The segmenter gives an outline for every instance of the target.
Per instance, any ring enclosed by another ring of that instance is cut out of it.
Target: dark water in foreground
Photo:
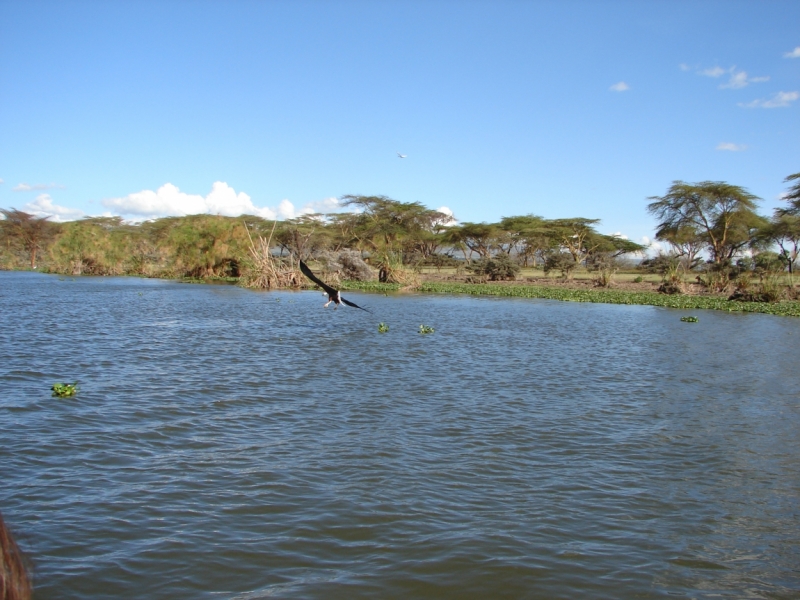
[[[669,598],[799,598],[800,592],[800,375],[797,358],[800,319],[695,311],[700,323],[680,323],[686,312],[658,308],[467,297],[349,295],[375,312],[323,309],[320,293],[256,293],[239,288],[131,279],[65,278],[25,273],[0,273],[0,508],[36,565],[36,598]],[[78,379],[81,393],[74,399],[51,399],[51,384]],[[435,327],[433,335],[417,334],[420,323]],[[378,334],[378,321],[389,323],[390,333]]]

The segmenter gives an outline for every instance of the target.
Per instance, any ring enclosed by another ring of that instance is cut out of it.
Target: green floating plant
[[[385,333],[389,331],[389,327],[386,323],[382,322],[378,324],[378,329],[379,333]]]
[[[434,333],[434,328],[432,327],[421,324],[419,327],[419,333],[422,334],[429,334]]]
[[[52,386],[52,397],[70,397],[74,396],[77,392],[77,382],[72,384],[66,383],[57,383]]]
[[[698,322],[698,318],[694,316],[686,316],[679,319],[683,322]]]

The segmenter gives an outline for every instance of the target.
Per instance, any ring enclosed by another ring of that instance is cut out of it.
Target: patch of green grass
[[[382,322],[378,324],[378,329],[379,333],[385,333],[389,331],[389,327],[386,323]]]
[[[201,278],[193,277],[182,277],[177,280],[182,283],[197,284],[220,283],[235,284],[239,282],[240,278],[238,277],[231,277],[214,276],[210,277]]]
[[[517,297],[559,300],[564,301],[656,306],[687,310],[697,309],[760,313],[784,316],[800,317],[800,301],[784,301],[773,303],[731,301],[723,298],[709,296],[669,295],[646,291],[637,292],[623,290],[603,289],[578,290],[532,285],[514,285],[449,283],[423,282],[416,291],[427,293],[441,293]],[[342,289],[384,293],[400,291],[401,285],[388,283],[347,281],[342,283]]]
[[[420,324],[419,329],[419,333],[422,334],[430,334],[435,332],[434,328],[426,325]]]
[[[564,301],[657,306],[687,310],[692,309],[722,310],[732,312],[751,312],[787,316],[800,317],[800,301],[786,301],[775,303],[747,302],[732,301],[722,298],[706,296],[666,295],[653,292],[634,292],[619,290],[578,290],[521,285],[467,284],[463,283],[424,283],[419,287],[419,292],[432,293],[444,293],[550,299]]]
[[[395,292],[400,290],[401,286],[400,284],[392,283],[384,283],[372,281],[348,281],[350,280],[341,282],[340,287],[343,290],[352,290],[372,292]]]

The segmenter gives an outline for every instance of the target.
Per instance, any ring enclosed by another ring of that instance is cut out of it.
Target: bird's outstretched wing
[[[306,264],[301,260],[300,265],[301,271],[313,282],[322,288],[330,297],[335,298],[339,291],[335,289],[325,283],[317,277],[314,274]]]
[[[328,294],[330,298],[337,298],[346,305],[363,310],[371,314],[371,311],[359,306],[354,303],[344,299],[339,293],[339,291],[326,284],[317,277],[314,274],[306,264],[301,259],[300,264],[301,271],[313,282],[319,286]]]
[[[341,301],[348,306],[363,310],[371,314],[373,314],[369,310],[359,306],[352,302],[340,297]]]

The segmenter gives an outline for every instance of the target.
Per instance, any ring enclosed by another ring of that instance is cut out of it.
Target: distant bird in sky
[[[403,154],[402,154],[399,152],[397,152],[397,156],[402,159],[407,157],[407,155]]]
[[[315,276],[308,266],[301,260],[300,265],[301,271],[313,282],[323,289],[328,296],[329,301],[323,306],[327,308],[332,301],[335,305],[335,309],[341,302],[352,307],[363,310],[372,314],[370,311],[351,302],[342,298],[340,292],[325,283]]]

